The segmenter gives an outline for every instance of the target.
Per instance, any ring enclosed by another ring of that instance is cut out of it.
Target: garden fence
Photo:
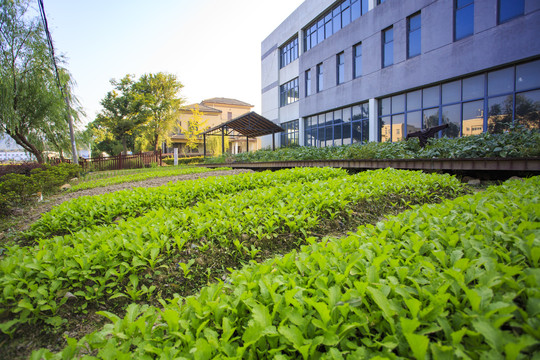
[[[162,161],[161,150],[151,152],[147,152],[129,155],[121,155],[109,157],[98,157],[86,159],[84,158],[79,158],[79,164],[83,169],[83,171],[96,171],[113,170],[132,169],[149,167],[153,164],[162,165]],[[67,159],[50,159],[49,163],[53,165],[63,162],[71,163],[71,160]]]

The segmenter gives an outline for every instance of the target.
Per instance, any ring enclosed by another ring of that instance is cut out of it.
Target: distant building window
[[[382,49],[383,67],[385,67],[389,66],[393,64],[393,28],[391,27],[384,30],[383,31],[383,45]]]
[[[384,2],[386,1],[384,0],[377,0],[377,4],[379,5],[383,3]]]
[[[304,51],[307,51],[351,23],[352,22],[368,11],[368,0],[343,0],[317,18],[311,25],[304,30]]]
[[[281,147],[285,147],[299,144],[298,139],[299,141],[299,120],[295,120],[279,124],[285,131],[281,133]]]
[[[469,36],[473,34],[474,30],[474,0],[456,0],[455,5],[454,29],[454,33],[455,41]]]
[[[298,53],[298,37],[295,37],[295,38],[291,40],[285,44],[280,48],[280,68],[282,68],[289,64],[298,58],[299,54]]]
[[[228,120],[232,120],[232,112],[228,112],[227,115]]]
[[[323,65],[322,63],[317,65],[317,92],[319,92],[323,90]]]
[[[305,72],[305,81],[306,97],[312,94],[312,90],[311,85],[312,87],[311,74],[311,69],[310,69]]]
[[[354,78],[359,78],[362,74],[362,45],[361,43],[354,46],[353,51],[354,62],[353,65]]]
[[[296,78],[280,86],[280,106],[284,106],[295,102],[299,100],[299,93],[298,78]]]
[[[407,19],[408,47],[408,58],[414,57],[421,54],[421,13],[416,14],[411,16]]]
[[[501,23],[508,21],[524,14],[524,0],[498,0],[498,22]]]
[[[337,74],[337,83],[338,85],[344,83],[345,79],[345,67],[344,62],[345,56],[343,52],[339,54],[338,54],[336,58],[337,62],[336,70]]]

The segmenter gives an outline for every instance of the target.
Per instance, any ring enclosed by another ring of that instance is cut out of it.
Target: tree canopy
[[[44,150],[50,150],[71,152],[70,145],[67,112],[62,93],[59,89],[43,28],[38,20],[31,13],[29,0],[0,0],[0,133],[5,133],[26,151],[34,155],[40,163],[44,162]],[[59,70],[60,82],[66,85],[66,94],[76,104],[71,92],[70,74],[60,66]],[[73,118],[78,121],[78,111],[72,111]]]

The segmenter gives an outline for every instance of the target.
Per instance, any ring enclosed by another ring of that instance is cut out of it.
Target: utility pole
[[[74,133],[73,119],[71,113],[71,109],[66,85],[64,85],[64,98],[66,105],[68,120],[69,124],[70,136],[72,151],[72,156],[73,164],[78,164],[78,155],[77,150]]]

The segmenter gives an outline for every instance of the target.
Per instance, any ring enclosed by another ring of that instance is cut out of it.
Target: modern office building
[[[449,122],[449,126],[443,134],[450,137],[505,131],[512,124],[522,124],[530,128],[538,128],[540,123],[540,0],[347,0],[306,0],[262,42],[262,115],[287,129],[281,138],[281,145],[298,144],[305,146],[329,146],[371,141],[398,141],[411,132]],[[262,147],[270,146],[271,138],[265,137]]]

